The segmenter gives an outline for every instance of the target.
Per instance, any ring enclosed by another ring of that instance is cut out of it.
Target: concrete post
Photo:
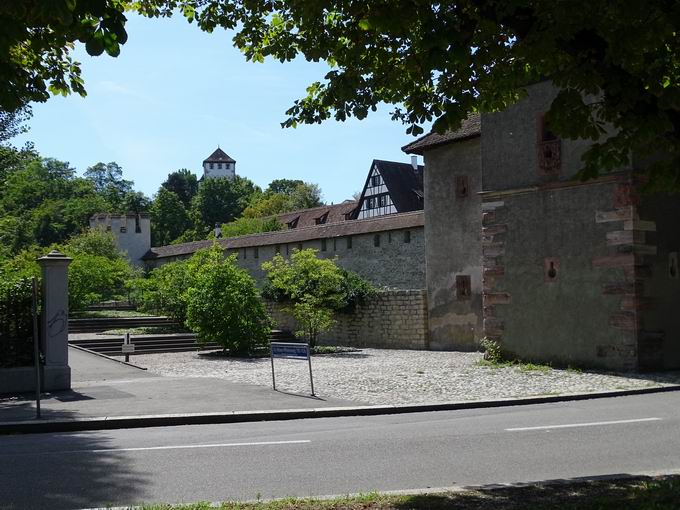
[[[42,285],[43,305],[41,321],[41,348],[45,358],[43,381],[43,387],[45,391],[70,389],[71,383],[70,369],[68,362],[68,265],[73,260],[58,251],[54,250],[37,260],[42,269]]]

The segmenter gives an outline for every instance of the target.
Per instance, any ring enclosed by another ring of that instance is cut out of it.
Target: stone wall
[[[481,169],[480,140],[479,137],[430,150],[425,155],[426,168],[424,179],[427,226],[425,234],[426,276],[428,295],[430,348],[438,350],[475,350],[483,332],[482,319],[481,202],[478,193],[481,189]],[[467,284],[469,292],[458,292],[461,284]]]
[[[357,307],[355,311],[348,313],[336,313],[336,325],[328,332],[321,335],[319,340],[320,344],[360,347],[406,349],[428,349],[427,312],[427,298],[425,290],[393,290],[379,292],[365,303]],[[295,332],[298,328],[296,322],[280,303],[267,302],[265,306],[275,322],[276,328]]]

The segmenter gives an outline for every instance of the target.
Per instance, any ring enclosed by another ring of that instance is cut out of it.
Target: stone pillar
[[[43,390],[48,391],[70,389],[71,383],[70,368],[68,364],[68,266],[72,260],[58,251],[54,250],[37,260],[42,269],[42,288],[43,304],[41,322],[41,348],[45,358],[43,377]]]

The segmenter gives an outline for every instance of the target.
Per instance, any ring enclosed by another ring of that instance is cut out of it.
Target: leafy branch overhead
[[[25,2],[28,8],[0,6],[0,29],[13,23],[21,28],[9,32],[0,49],[0,72],[7,73],[5,62],[22,72],[36,73],[38,80],[53,81],[58,92],[69,89],[64,84],[70,77],[73,90],[83,92],[78,65],[68,60],[69,45],[77,40],[85,41],[91,55],[104,50],[114,55],[125,39],[119,25],[124,22],[123,8],[130,7],[149,17],[169,16],[178,12],[207,32],[220,28],[235,30],[234,43],[250,61],[260,62],[269,57],[285,62],[300,57],[330,64],[324,79],[310,85],[305,96],[294,102],[283,125],[293,127],[300,123],[318,123],[330,119],[363,118],[383,103],[394,105],[393,118],[406,124],[408,133],[419,135],[430,121],[437,132],[455,129],[469,112],[501,110],[521,97],[525,85],[549,76],[561,90],[548,115],[552,130],[566,138],[586,138],[596,142],[585,156],[582,177],[592,177],[628,162],[632,151],[636,158],[654,157],[649,172],[654,188],[680,190],[680,16],[680,3],[669,0],[621,1],[475,0],[467,2],[410,0],[319,1],[297,0],[141,0],[129,4],[115,0],[42,2],[35,0]],[[32,89],[30,79],[15,81],[0,97],[0,107],[7,108],[9,98],[46,100],[46,95]],[[70,11],[73,22],[68,15],[50,15],[47,3]],[[27,43],[34,37],[38,40],[36,48]]]

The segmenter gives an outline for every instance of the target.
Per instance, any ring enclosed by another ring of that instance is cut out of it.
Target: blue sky
[[[80,50],[75,54],[81,63],[88,96],[53,97],[47,103],[35,105],[29,133],[21,138],[33,141],[41,155],[68,161],[81,173],[93,163],[115,161],[123,167],[126,178],[134,180],[137,189],[152,196],[170,171],[185,167],[199,174],[202,162],[218,145],[237,161],[237,173],[264,187],[275,178],[295,178],[320,184],[326,202],[339,202],[361,189],[372,159],[410,160],[399,148],[413,139],[405,133],[405,126],[390,119],[391,107],[385,106],[362,121],[352,120],[340,123],[331,120],[323,124],[284,129],[279,126],[294,100],[303,96],[307,85],[322,78],[327,68],[324,64],[309,63],[301,59],[285,64],[274,61],[257,64],[248,62],[231,44],[232,34],[220,30],[208,35],[180,17],[150,20],[130,15],[127,26],[129,37],[118,58],[90,57]]]

